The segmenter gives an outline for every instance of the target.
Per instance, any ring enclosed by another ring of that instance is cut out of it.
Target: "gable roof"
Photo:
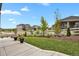
[[[79,16],[70,16],[68,17],[67,17],[61,20],[64,21],[79,21]]]

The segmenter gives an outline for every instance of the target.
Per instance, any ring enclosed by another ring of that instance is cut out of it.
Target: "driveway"
[[[22,45],[19,41],[14,41],[13,38],[7,37],[9,38],[0,38],[0,56],[68,56],[68,55],[54,51],[43,50],[39,48],[36,47],[24,42]]]

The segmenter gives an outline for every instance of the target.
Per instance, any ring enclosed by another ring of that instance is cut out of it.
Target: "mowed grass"
[[[77,41],[70,41],[66,40],[54,39],[50,38],[36,37],[26,37],[25,40],[26,42],[33,45],[38,47],[42,49],[56,51],[61,52],[66,54],[75,56],[79,56],[79,42]]]

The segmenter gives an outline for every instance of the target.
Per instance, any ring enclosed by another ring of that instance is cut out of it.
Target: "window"
[[[62,29],[67,28],[67,23],[62,23],[62,28],[64,28]]]
[[[79,27],[79,22],[76,22],[75,25],[75,27]]]

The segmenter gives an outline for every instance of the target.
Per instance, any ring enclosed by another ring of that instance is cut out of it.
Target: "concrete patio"
[[[68,56],[68,55],[61,53],[53,51],[43,50],[41,49],[36,47],[24,42],[22,45],[19,41],[14,41],[13,38],[7,37],[9,38],[0,38],[0,56]]]

